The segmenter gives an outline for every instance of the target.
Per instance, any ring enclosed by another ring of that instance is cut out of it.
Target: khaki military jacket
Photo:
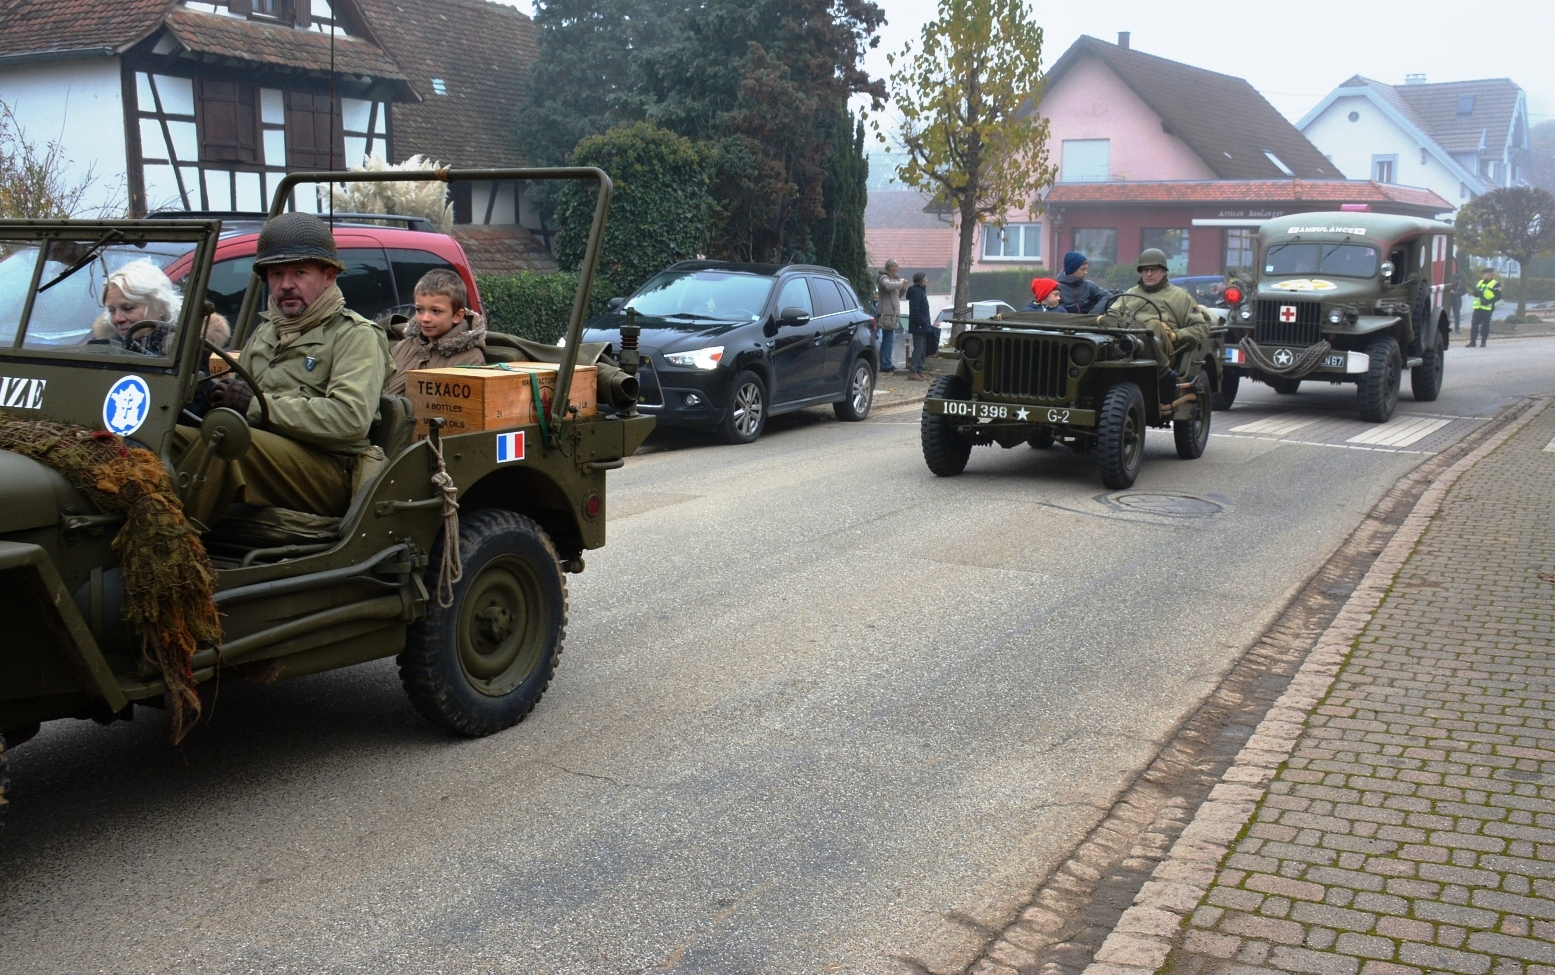
[[[262,321],[242,352],[241,362],[254,377],[269,404],[269,431],[333,453],[356,454],[369,449],[368,432],[377,417],[379,400],[394,369],[384,330],[373,322],[348,310],[343,310],[300,337],[277,356],[275,350],[279,336],[272,322]],[[248,417],[255,425],[261,419],[257,398],[248,408]]]
[[[1209,322],[1190,293],[1184,289],[1166,282],[1158,290],[1150,291],[1138,284],[1125,295],[1140,295],[1150,300],[1134,300],[1124,297],[1113,302],[1112,310],[1134,317],[1153,331],[1159,340],[1156,352],[1158,365],[1163,371],[1168,368],[1169,358],[1177,348],[1185,344],[1203,348],[1208,345],[1210,334]],[[1197,370],[1190,366],[1189,375]]]

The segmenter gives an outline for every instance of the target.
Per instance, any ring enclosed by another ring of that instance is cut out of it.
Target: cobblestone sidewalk
[[[1231,770],[1160,869],[1098,953],[1087,975],[1165,971],[1229,975],[1274,971],[1338,975],[1420,975],[1431,972],[1555,975],[1555,451],[1555,409],[1545,408],[1459,475],[1412,551],[1402,550],[1392,586],[1379,591],[1375,613],[1357,623],[1353,652],[1340,645],[1315,692],[1293,713],[1271,714],[1259,736],[1286,739],[1282,758]]]

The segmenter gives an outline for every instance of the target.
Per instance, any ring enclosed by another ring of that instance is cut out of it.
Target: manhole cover
[[[1108,500],[1115,504],[1131,510],[1157,515],[1180,516],[1204,516],[1217,514],[1222,511],[1222,506],[1212,501],[1188,495],[1139,493],[1114,496]]]

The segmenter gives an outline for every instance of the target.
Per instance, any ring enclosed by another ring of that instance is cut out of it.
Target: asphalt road
[[[1199,462],[1176,460],[1169,434],[1152,431],[1136,495],[1182,495],[1186,500],[1108,498],[1089,458],[1057,450],[978,448],[961,478],[933,478],[919,456],[916,412],[883,413],[858,426],[816,412],[777,421],[759,444],[733,449],[673,436],[611,477],[610,543],[572,583],[572,623],[557,680],[532,718],[493,739],[453,740],[427,727],[406,703],[390,660],[276,686],[222,685],[211,724],[173,750],[160,713],[111,727],[61,721],[11,754],[15,801],[0,843],[0,969],[19,972],[903,972],[911,959],[939,968],[967,957],[1078,839],[1305,578],[1400,474],[1517,398],[1551,389],[1555,338],[1450,351],[1445,394],[1433,405],[1404,401],[1388,445],[1351,417],[1352,389],[1325,387],[1290,398],[1248,385]]]

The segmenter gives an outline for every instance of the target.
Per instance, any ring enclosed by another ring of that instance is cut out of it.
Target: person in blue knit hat
[[[1069,251],[1064,255],[1062,275],[1058,278],[1060,294],[1060,307],[1065,311],[1078,314],[1090,314],[1099,310],[1109,296],[1109,292],[1088,280],[1088,258],[1083,252]]]

